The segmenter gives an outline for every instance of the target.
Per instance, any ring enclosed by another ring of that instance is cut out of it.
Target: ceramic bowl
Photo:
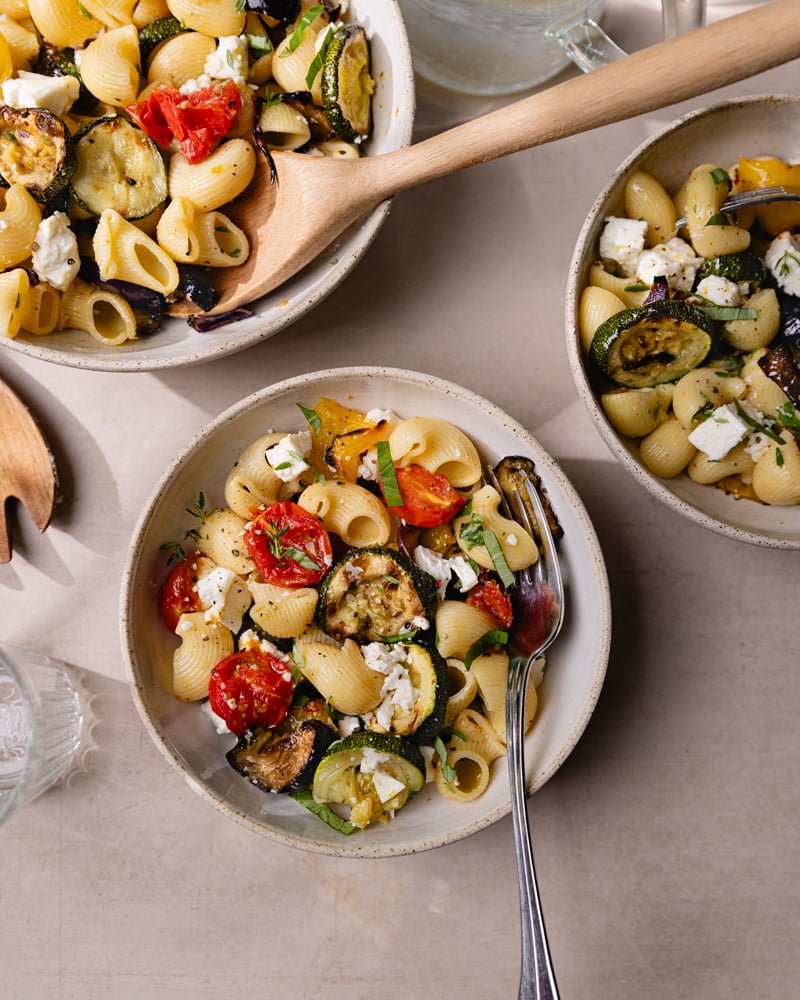
[[[158,548],[167,538],[180,537],[186,526],[185,507],[203,490],[210,503],[218,502],[225,477],[242,448],[269,428],[300,428],[298,404],[312,405],[322,395],[362,408],[391,408],[401,416],[422,415],[445,418],[463,429],[478,446],[484,459],[493,462],[510,453],[533,457],[565,532],[560,546],[569,599],[564,630],[548,656],[548,666],[540,692],[540,713],[526,740],[529,788],[533,792],[553,775],[576,744],[595,706],[607,665],[611,625],[607,578],[601,551],[584,506],[561,470],[530,434],[491,403],[458,386],[422,374],[382,368],[353,368],[300,376],[255,393],[220,415],[186,447],[159,483],[135,531],[121,594],[121,638],[134,700],[149,734],[167,759],[196,791],[232,818],[273,839],[306,850],[352,857],[381,857],[418,852],[458,840],[493,823],[510,809],[505,758],[494,763],[491,785],[481,798],[463,805],[446,800],[430,783],[388,823],[346,837],[331,829],[286,796],[264,794],[232,770],[223,756],[234,738],[218,736],[197,704],[179,703],[158,684],[159,673],[169,676],[176,641],[160,620],[157,596],[166,574],[164,553]]]
[[[331,248],[279,288],[250,305],[252,317],[203,334],[192,330],[183,319],[170,318],[158,333],[115,347],[106,347],[94,341],[88,334],[74,331],[55,333],[42,338],[26,334],[4,342],[4,347],[46,361],[78,368],[112,371],[146,371],[202,363],[239,351],[281,331],[323,301],[347,276],[372,243],[389,212],[390,204],[387,200],[346,231]],[[374,129],[364,148],[366,156],[395,151],[411,142],[415,108],[414,78],[409,46],[397,0],[350,0],[348,19],[364,26],[371,41],[372,70],[377,86],[373,101]]]
[[[628,177],[638,169],[654,174],[671,193],[678,189],[695,166],[704,162],[736,163],[740,156],[770,154],[792,161],[800,161],[800,98],[767,96],[728,101],[686,115],[641,145],[622,163],[597,198],[580,233],[569,272],[566,314],[567,347],[573,377],[580,395],[604,441],[634,479],[672,509],[703,526],[737,540],[776,548],[800,549],[800,508],[763,505],[749,500],[737,500],[714,487],[694,483],[685,473],[671,480],[658,479],[640,462],[638,442],[620,436],[610,424],[599,401],[598,390],[605,384],[582,356],[577,319],[581,293],[587,282],[589,268],[597,258],[598,241],[606,216],[623,214],[624,188]]]

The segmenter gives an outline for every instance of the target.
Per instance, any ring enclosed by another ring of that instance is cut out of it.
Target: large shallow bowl
[[[639,460],[638,443],[620,436],[607,419],[596,392],[602,383],[586,363],[581,350],[577,319],[581,292],[587,283],[589,267],[596,258],[599,238],[606,216],[623,214],[624,188],[628,177],[638,169],[654,174],[669,191],[677,190],[694,167],[704,162],[735,163],[740,156],[769,154],[795,161],[800,160],[800,98],[766,96],[729,101],[686,115],[641,145],[621,165],[596,200],[581,231],[570,267],[566,314],[567,346],[572,373],[579,393],[606,444],[635,479],[662,502],[701,525],[738,540],[777,548],[800,549],[800,508],[769,506],[746,500],[736,500],[715,487],[697,484],[684,473],[672,480],[658,479]]]
[[[163,625],[157,609],[157,590],[165,574],[161,543],[180,536],[186,524],[185,506],[202,490],[212,503],[221,499],[221,485],[241,449],[269,428],[297,428],[302,423],[296,403],[311,405],[322,394],[361,408],[390,407],[401,416],[424,415],[449,419],[473,439],[488,462],[509,454],[525,454],[534,458],[565,531],[561,548],[568,592],[565,630],[548,656],[548,669],[540,691],[541,709],[526,745],[530,791],[538,789],[561,765],[581,735],[597,700],[607,665],[611,624],[607,578],[600,547],[583,505],[563,473],[532,436],[494,405],[458,386],[419,373],[379,368],[353,368],[296,377],[254,394],[223,413],[188,445],[159,483],[135,531],[121,594],[121,636],[135,703],[155,744],[194,789],[231,817],[268,837],[302,849],[351,857],[380,857],[421,851],[458,840],[496,821],[510,809],[505,761],[495,762],[491,786],[479,800],[464,804],[449,802],[429,785],[390,822],[348,837],[334,832],[286,796],[264,794],[229,768],[222,753],[233,740],[217,736],[197,705],[180,704],[157,685],[159,671],[169,672],[175,641]]]
[[[106,347],[94,341],[87,333],[61,332],[42,337],[23,335],[3,342],[3,347],[47,361],[72,367],[112,371],[145,371],[201,363],[239,351],[279,332],[318,305],[344,280],[371,244],[389,212],[390,204],[387,200],[346,231],[331,248],[274,291],[249,306],[255,316],[204,334],[192,330],[183,319],[170,318],[159,333],[114,347]],[[348,19],[364,26],[371,41],[372,71],[377,85],[373,100],[374,130],[364,148],[367,156],[391,152],[410,143],[415,111],[414,78],[410,51],[397,0],[350,0]]]

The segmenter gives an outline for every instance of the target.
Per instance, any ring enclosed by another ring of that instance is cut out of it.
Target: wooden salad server
[[[679,102],[767,70],[800,56],[800,1],[776,0],[636,53],[589,73],[572,79],[407,148],[379,156],[356,159],[322,158],[287,152],[272,153],[278,180],[273,185],[265,157],[259,155],[257,173],[245,197],[231,207],[230,215],[248,233],[252,254],[244,266],[224,269],[214,284],[223,294],[213,313],[221,313],[246,304],[279,286],[331,244],[351,224],[387,198],[402,191],[480,163]],[[170,311],[181,316],[197,310],[190,303],[181,302]]]
[[[40,532],[45,530],[50,520],[55,503],[56,473],[53,457],[34,419],[27,408],[2,380],[0,380],[0,564],[9,562],[12,554],[5,509],[8,498],[16,498],[25,506]]]

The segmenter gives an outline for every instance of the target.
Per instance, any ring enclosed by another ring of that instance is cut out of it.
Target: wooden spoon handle
[[[376,185],[380,190],[376,202],[395,193],[450,174],[464,168],[669,105],[749,77],[800,56],[800,1],[777,0],[641,51],[588,74],[570,80],[395,153],[373,158]]]

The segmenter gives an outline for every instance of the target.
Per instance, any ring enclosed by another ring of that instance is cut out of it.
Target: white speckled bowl
[[[389,823],[346,837],[335,832],[286,796],[264,794],[232,770],[223,756],[234,738],[217,736],[197,704],[182,704],[161,689],[155,680],[161,671],[168,677],[176,641],[163,625],[158,608],[158,592],[165,575],[165,559],[158,547],[167,539],[180,536],[186,526],[185,506],[203,490],[212,503],[219,501],[225,476],[242,448],[268,428],[299,428],[302,422],[296,403],[311,405],[322,395],[362,408],[390,407],[401,416],[425,415],[449,419],[474,439],[486,460],[495,461],[506,454],[527,454],[534,459],[565,531],[561,547],[568,598],[565,628],[548,657],[548,669],[540,692],[541,708],[526,744],[530,791],[536,790],[559,768],[578,740],[592,712],[602,685],[609,652],[611,616],[606,570],[596,536],[581,501],[557,465],[519,424],[486,400],[453,384],[414,372],[376,368],[354,368],[299,376],[255,393],[226,411],[189,443],[158,485],[135,530],[121,595],[121,639],[136,705],[152,738],[167,759],[195,790],[232,818],[273,839],[306,850],[352,857],[381,857],[418,852],[458,840],[496,821],[510,809],[505,760],[494,763],[492,784],[482,798],[466,804],[450,803],[430,784]]]
[[[571,264],[568,283],[566,317],[567,348],[573,377],[580,395],[604,441],[630,474],[653,495],[681,514],[703,526],[737,540],[775,548],[800,549],[800,507],[776,507],[731,498],[721,490],[693,482],[685,473],[669,481],[657,478],[640,462],[637,442],[620,436],[609,422],[595,392],[603,383],[583,357],[577,323],[579,302],[592,262],[597,259],[597,247],[605,216],[623,214],[624,185],[634,170],[652,172],[671,192],[677,190],[695,166],[704,162],[735,163],[741,155],[771,154],[795,161],[800,160],[800,98],[793,96],[765,96],[729,101],[686,115],[641,145],[622,163],[597,198],[580,233]]]
[[[22,335],[13,340],[1,339],[4,347],[43,360],[72,367],[110,371],[146,371],[202,363],[239,351],[281,331],[320,303],[344,280],[374,240],[391,207],[387,200],[343,234],[334,246],[273,292],[249,306],[255,316],[207,333],[196,332],[182,319],[170,318],[159,333],[115,347],[106,347],[94,341],[86,332],[61,332],[42,337]],[[372,70],[377,86],[373,102],[374,130],[364,148],[368,155],[387,153],[410,144],[415,112],[414,76],[409,46],[397,0],[350,0],[348,19],[364,26],[371,41]]]

